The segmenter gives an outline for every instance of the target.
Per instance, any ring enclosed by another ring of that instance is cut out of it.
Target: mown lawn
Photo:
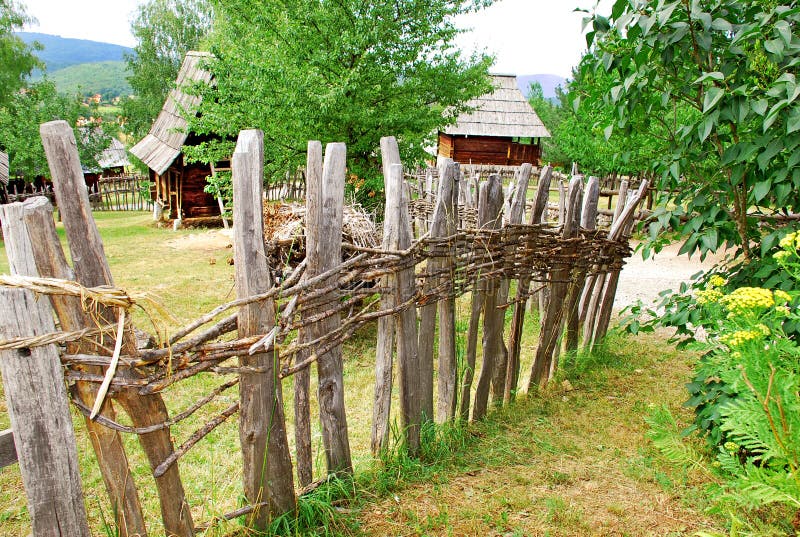
[[[319,532],[334,535],[501,535],[691,535],[702,529],[724,530],[725,517],[707,514],[709,476],[699,471],[670,465],[647,440],[645,418],[656,405],[665,405],[687,422],[688,416],[681,405],[693,355],[676,351],[658,337],[636,340],[615,338],[612,345],[595,356],[567,360],[562,377],[543,393],[519,396],[516,405],[493,413],[486,421],[451,434],[459,439],[422,464],[393,461],[384,468],[368,454],[374,363],[374,327],[358,334],[344,349],[348,418],[357,474],[355,498],[330,507],[337,519]],[[117,285],[133,293],[146,293],[172,315],[157,322],[166,333],[234,296],[230,242],[218,230],[173,230],[156,228],[147,213],[95,213]],[[238,438],[235,416],[219,427],[179,462],[196,524],[241,506]],[[114,534],[104,490],[82,422],[74,415],[90,523],[96,535]],[[27,536],[30,530],[18,467],[0,469],[0,536]],[[133,437],[125,437],[152,536],[163,535],[158,523],[158,506],[148,467]],[[181,384],[163,394],[172,414],[178,412],[222,382],[218,376],[206,375]],[[238,398],[235,387],[196,415],[172,429],[177,444]],[[528,371],[535,342],[535,323],[529,321],[524,341],[523,373]],[[231,521],[207,535],[241,535],[239,524]],[[319,431],[313,431],[318,475],[324,463]],[[283,384],[288,416],[292,417],[291,382]],[[0,404],[0,430],[9,426],[4,400]],[[152,325],[147,316],[138,311],[135,321],[146,330]],[[468,318],[468,303],[459,301],[459,319]],[[9,270],[0,244],[0,273]]]

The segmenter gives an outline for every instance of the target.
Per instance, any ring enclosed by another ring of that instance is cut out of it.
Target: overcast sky
[[[484,50],[497,55],[493,72],[522,75],[531,74],[554,74],[567,77],[585,49],[585,40],[581,31],[582,13],[574,12],[575,6],[592,10],[597,0],[499,0],[491,7],[479,13],[462,17],[458,22],[461,27],[473,29],[460,37],[459,44],[465,51]],[[38,24],[30,26],[27,30],[69,37],[133,46],[135,42],[130,32],[130,22],[139,0],[22,0],[30,15],[38,19]]]

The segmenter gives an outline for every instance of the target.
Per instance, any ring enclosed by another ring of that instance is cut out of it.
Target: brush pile
[[[306,205],[298,202],[287,202],[273,203],[269,202],[264,204],[264,237],[267,256],[271,266],[297,266],[305,257],[305,221]],[[358,205],[345,205],[343,217],[343,242],[366,248],[375,248],[380,246],[380,232],[372,217]],[[344,261],[354,253],[346,248],[343,252]]]

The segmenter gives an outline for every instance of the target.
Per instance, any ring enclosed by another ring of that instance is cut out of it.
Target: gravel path
[[[677,255],[682,243],[676,243],[666,247],[659,253],[645,261],[638,252],[629,258],[621,273],[618,290],[615,301],[615,309],[621,309],[635,302],[640,299],[646,304],[656,300],[660,291],[667,289],[678,290],[682,281],[691,282],[691,276],[702,270],[707,270],[725,258],[724,252],[707,256],[705,260],[701,263],[699,254],[695,254],[690,258],[686,255]]]

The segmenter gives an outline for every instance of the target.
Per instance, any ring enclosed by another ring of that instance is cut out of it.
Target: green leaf
[[[765,170],[770,161],[784,148],[784,144],[782,139],[779,138],[772,141],[762,153],[757,158],[757,162],[760,169]]]
[[[763,124],[763,131],[766,132],[774,123],[779,117],[780,111],[788,105],[787,101],[784,100],[777,103],[772,107],[766,117]]]
[[[714,86],[707,88],[704,98],[703,113],[705,114],[717,104],[724,95],[724,89]]]
[[[753,190],[754,202],[758,203],[768,195],[770,191],[772,184],[770,181],[763,181],[756,184]]]
[[[716,117],[713,115],[708,115],[698,127],[698,133],[701,142],[704,142],[708,137],[716,122]]]
[[[607,141],[610,139],[614,129],[614,126],[615,125],[611,124],[606,127],[605,128],[603,132],[606,140]]]
[[[775,31],[784,42],[787,46],[791,44],[792,37],[792,33],[791,28],[788,22],[784,20],[782,20],[775,23]]]
[[[799,130],[800,130],[800,107],[795,106],[791,111],[787,119],[787,134],[790,134]]]
[[[695,84],[701,83],[707,80],[722,81],[725,79],[723,72],[715,71],[713,72],[706,72],[692,83]]]
[[[726,32],[732,32],[733,28],[732,24],[728,21],[721,18],[717,18],[713,20],[711,27],[715,30]]]
[[[757,115],[762,116],[766,113],[768,107],[768,103],[766,99],[759,99],[752,103],[752,109]]]
[[[775,39],[764,42],[764,47],[767,51],[777,56],[782,56],[785,48],[785,42],[781,39]]]
[[[670,166],[669,170],[671,175],[676,181],[680,179],[680,166],[679,162],[675,161]]]

